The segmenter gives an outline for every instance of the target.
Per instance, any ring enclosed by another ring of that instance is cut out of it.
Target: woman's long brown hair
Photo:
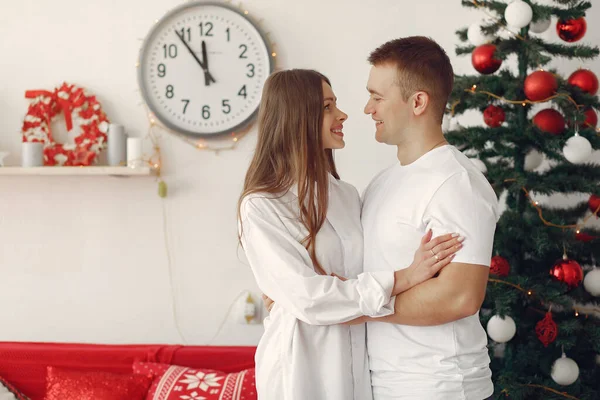
[[[243,190],[238,203],[238,219],[242,200],[247,196],[254,193],[264,193],[279,195],[286,193],[294,184],[298,184],[298,202],[301,222],[309,233],[301,242],[308,251],[317,273],[326,274],[316,256],[316,236],[326,219],[329,196],[329,173],[339,180],[331,148],[324,150],[321,136],[324,110],[324,102],[322,82],[330,83],[327,77],[313,70],[294,69],[275,72],[267,80],[264,86],[258,117],[258,136],[256,149],[246,175]]]

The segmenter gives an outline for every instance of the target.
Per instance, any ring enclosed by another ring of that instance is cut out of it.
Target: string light
[[[521,188],[532,205],[538,212],[539,217],[546,226],[558,228],[565,230],[566,229],[574,229],[578,233],[580,233],[581,228],[586,225],[591,218],[598,215],[600,211],[600,206],[592,213],[582,220],[584,221],[577,224],[565,225],[560,225],[552,223],[546,220],[543,216],[543,212],[538,202],[533,200],[529,192],[526,187],[522,186]],[[511,182],[515,182],[518,180],[514,179],[508,179],[504,181],[506,183]]]
[[[577,104],[573,98],[569,95],[564,93],[559,93],[544,99],[535,101],[527,99],[523,100],[510,100],[503,97],[487,91],[476,91],[476,84],[470,90],[465,88],[465,92],[475,94],[479,93],[484,94],[509,104],[518,104],[520,103],[524,106],[528,104],[532,104],[543,103],[547,102],[556,98],[565,98],[575,105],[578,109],[584,106]]]
[[[506,285],[510,286],[530,296],[535,295],[531,289],[526,289],[519,285],[514,283],[499,279],[495,278],[489,278],[489,282]],[[600,306],[586,306],[580,304],[572,307],[575,312],[576,316],[579,316],[579,312],[582,311],[586,314],[595,314],[600,313]],[[547,312],[552,312],[552,305],[550,305]]]
[[[520,386],[524,386],[533,388],[537,388],[545,390],[564,397],[571,400],[581,400],[576,397],[575,397],[563,392],[560,392],[556,390],[546,386],[533,384],[520,384]]]
[[[533,104],[544,103],[557,98],[565,98],[571,102],[578,110],[585,106],[577,104],[573,98],[569,95],[564,93],[560,93],[547,98],[542,100],[534,101],[528,99],[522,100],[510,100],[503,97],[487,91],[477,91],[477,85],[473,85],[470,89],[465,89],[465,92],[472,94],[485,94],[502,102],[510,104],[521,104],[524,108],[528,104]],[[460,99],[453,101],[450,111],[451,117],[454,117],[456,107],[461,103]],[[600,128],[596,128],[588,123],[585,123],[587,127],[595,129],[597,136],[600,136]]]

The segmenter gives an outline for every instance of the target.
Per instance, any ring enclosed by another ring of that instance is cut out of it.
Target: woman
[[[289,70],[273,73],[265,83],[258,121],[258,141],[255,154],[248,170],[239,204],[239,225],[241,242],[260,289],[276,303],[265,321],[265,331],[256,352],[256,379],[259,398],[269,400],[367,400],[372,398],[365,343],[365,326],[344,324],[362,316],[379,317],[394,313],[391,297],[431,277],[450,261],[451,257],[457,250],[457,238],[449,235],[429,241],[430,233],[425,236],[411,266],[400,271],[362,274],[363,244],[360,216],[360,199],[355,187],[339,180],[331,150],[344,148],[343,123],[348,117],[339,109],[328,79],[318,72],[307,70]],[[433,252],[438,255],[439,263],[433,257]],[[350,279],[341,279],[331,275],[343,276]]]

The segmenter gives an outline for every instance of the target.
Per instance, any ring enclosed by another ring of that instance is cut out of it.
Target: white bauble
[[[535,150],[532,150],[526,155],[525,160],[524,167],[525,171],[529,171],[530,172],[534,170],[539,167],[542,163],[544,159],[544,158],[543,154],[538,151],[534,149]]]
[[[587,273],[584,280],[583,284],[586,291],[595,297],[600,297],[600,268],[595,268]]]
[[[450,114],[445,114],[444,113],[441,128],[442,126],[442,131],[445,133],[449,131],[452,118]]]
[[[485,174],[486,172],[487,174],[487,167],[483,161],[477,158],[470,158],[471,162],[476,166],[478,170]]]
[[[467,35],[469,42],[475,46],[480,46],[484,44],[488,43],[495,39],[493,35],[486,35],[481,29],[483,24],[483,20],[472,24],[468,29]]]
[[[588,161],[592,153],[592,147],[590,143],[586,138],[577,134],[572,137],[568,139],[563,149],[563,154],[566,159],[570,162],[574,164],[579,164]]]
[[[530,5],[520,0],[517,0],[507,6],[505,12],[504,16],[506,21],[508,25],[519,29],[524,27],[531,23],[533,15],[533,11]]]
[[[514,321],[510,316],[506,316],[505,319],[495,314],[489,321],[487,325],[487,332],[490,338],[496,342],[501,343],[505,343],[511,340],[515,336],[516,332],[516,325]]]
[[[531,32],[540,34],[544,32],[550,27],[551,23],[551,18],[540,20],[539,20],[530,24],[529,31]]]
[[[567,357],[563,353],[562,357],[556,360],[552,367],[551,374],[552,379],[558,384],[565,386],[573,384],[577,380],[579,376],[579,367],[575,361]]]

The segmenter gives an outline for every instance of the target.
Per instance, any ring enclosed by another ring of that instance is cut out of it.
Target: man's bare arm
[[[474,314],[479,310],[484,299],[489,273],[488,266],[460,263],[452,263],[440,271],[439,276],[424,282],[396,296],[395,303],[395,314],[380,318],[374,318],[362,317],[346,323],[349,324],[357,324],[374,321],[417,326],[431,326],[444,324],[464,318]]]

